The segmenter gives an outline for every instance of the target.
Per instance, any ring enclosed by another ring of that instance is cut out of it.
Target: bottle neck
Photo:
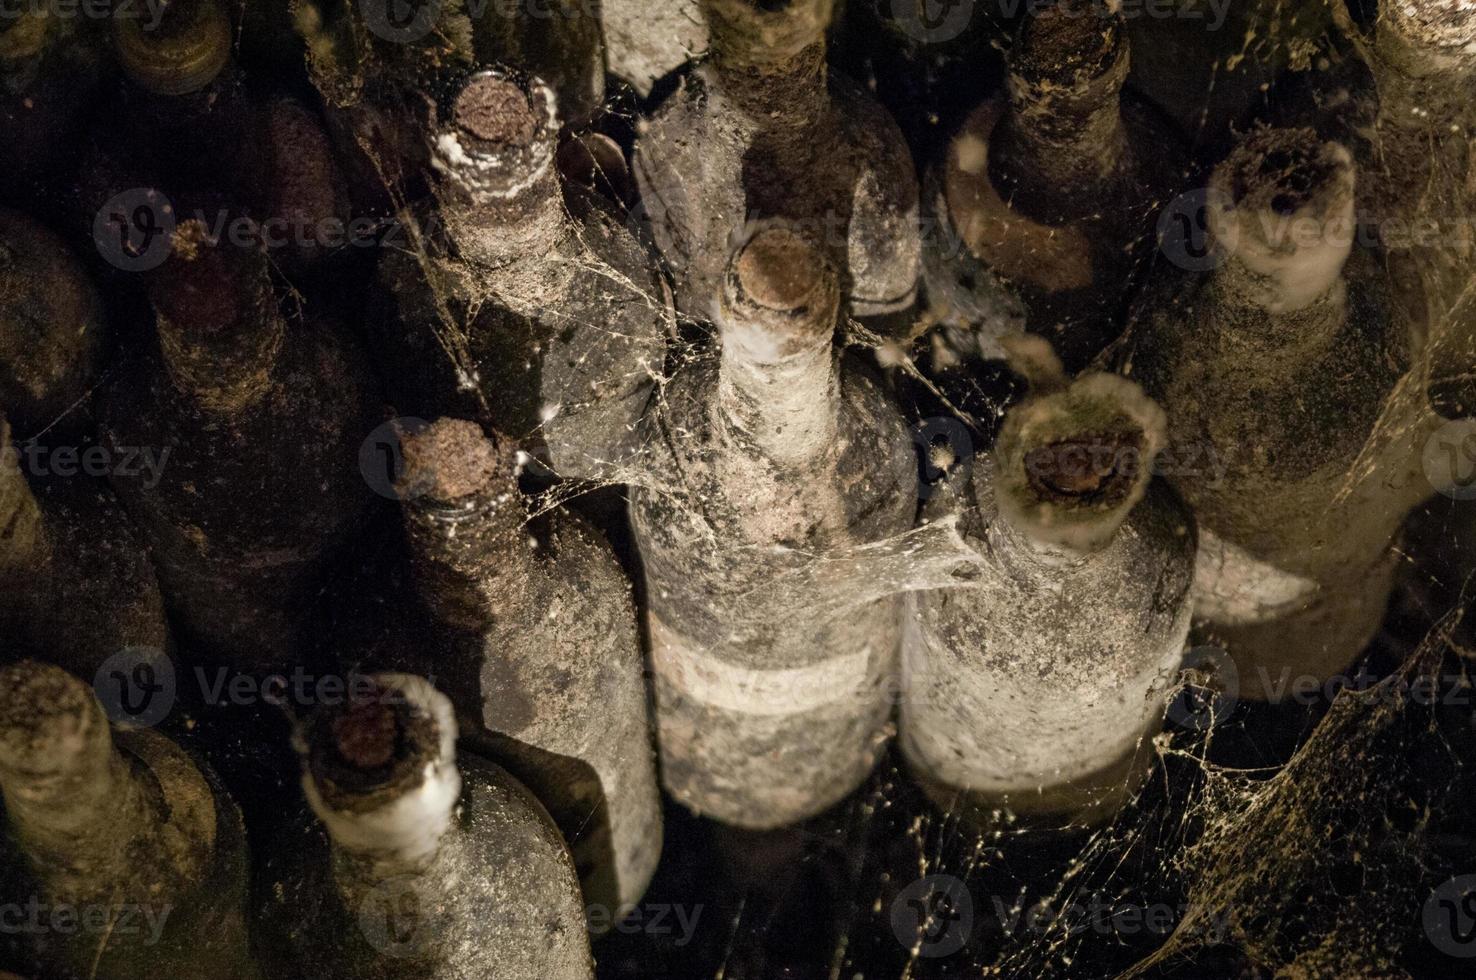
[[[788,355],[774,355],[767,334],[746,329],[742,324],[724,324],[717,393],[720,430],[732,445],[754,449],[774,462],[787,467],[807,468],[828,457],[837,437],[839,395],[836,356],[831,338]]]
[[[1095,11],[1050,17],[1048,23],[1031,22],[1011,56],[1012,68],[1007,80],[1008,110],[990,140],[990,171],[1006,197],[1043,211],[1091,212],[1102,207],[1090,194],[1122,170],[1129,145],[1122,119],[1121,98],[1131,62],[1124,30],[1115,22],[1104,23]]]
[[[176,387],[212,414],[233,415],[258,402],[271,389],[275,366],[286,335],[286,326],[260,257],[228,255],[224,248],[210,247],[192,262],[172,261],[164,267],[175,273],[159,280],[152,290],[160,347],[167,370]]]
[[[549,255],[571,232],[570,219],[552,166],[546,166],[523,181],[495,187],[478,186],[468,181],[451,180],[441,193],[441,209],[458,252],[470,263],[484,269],[497,269],[520,261],[537,259]]]
[[[455,763],[456,723],[450,702],[424,678],[383,673],[372,677],[386,686],[375,697],[379,703],[356,707],[329,720],[315,719],[306,742],[298,741],[298,751],[304,755],[303,789],[311,807],[330,832],[335,882],[350,908],[358,908],[365,894],[388,880],[404,876],[423,877],[450,838],[460,832],[455,817],[462,781]],[[345,724],[365,724],[370,730],[346,734]]]
[[[709,62],[721,92],[726,99],[767,128],[782,129],[814,122],[823,116],[830,106],[827,83],[826,44],[821,40],[802,49],[792,57],[773,60],[754,60],[748,50],[727,52],[714,48]]]
[[[1300,284],[1289,287],[1270,277],[1255,273],[1234,256],[1228,256],[1214,272],[1211,290],[1213,306],[1212,322],[1226,354],[1260,359],[1268,354],[1297,355],[1298,362],[1331,344],[1343,327],[1347,317],[1348,297],[1346,280],[1340,275],[1324,290],[1308,302]]]
[[[405,518],[419,594],[439,619],[464,628],[484,627],[489,617],[505,615],[521,603],[537,570],[535,558],[527,542],[523,497],[512,479],[453,504],[418,497],[405,503]]]

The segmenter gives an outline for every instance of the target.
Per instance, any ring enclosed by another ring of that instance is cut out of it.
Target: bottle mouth
[[[220,0],[166,0],[159,16],[153,20],[140,16],[114,18],[114,39],[121,67],[131,80],[155,94],[174,96],[188,94],[204,88],[217,77],[229,61],[232,47],[232,29],[228,13]]]
[[[762,359],[781,358],[831,342],[839,309],[838,278],[818,246],[784,223],[771,220],[751,224],[739,235],[729,257],[723,287],[720,321],[735,329],[724,329],[725,345],[739,324],[760,329],[741,332],[754,335],[751,353]]]
[[[544,81],[505,69],[480,71],[467,79],[441,111],[444,119],[433,148],[433,165],[470,193],[512,198],[539,182],[552,168],[559,126],[556,95]]]
[[[1075,503],[1087,506],[1115,506],[1127,498],[1137,483],[1142,466],[1143,432],[1135,430],[1087,433],[1037,446],[1025,451],[1024,464],[1029,484],[1040,498],[1058,503]]]
[[[401,433],[400,440],[402,468],[396,487],[402,499],[415,502],[416,508],[442,521],[453,522],[469,520],[485,513],[503,498],[517,500],[516,458],[485,435],[479,425],[468,420],[446,418],[437,420],[420,431]]]
[[[31,788],[60,783],[87,767],[88,760],[111,746],[111,736],[106,717],[90,687],[61,668],[32,660],[23,660],[0,668],[0,774],[31,784]]]
[[[1383,0],[1379,6],[1380,21],[1387,24],[1407,42],[1418,48],[1432,48],[1451,55],[1476,55],[1476,8],[1456,0]]]
[[[1060,390],[1030,398],[1008,412],[996,443],[996,495],[1000,513],[1010,525],[1038,543],[1087,553],[1107,543],[1146,491],[1154,459],[1166,439],[1166,420],[1161,409],[1133,381],[1111,374],[1087,374]]]
[[[1111,12],[1104,15],[1104,7],[1092,0],[1058,0],[1027,18],[1021,28],[1009,57],[1010,72],[1025,81],[1037,85],[1047,84],[1068,89],[1111,74],[1127,54],[1127,43],[1120,13]]]
[[[325,802],[336,808],[357,809],[350,801],[381,800],[385,794],[398,795],[412,789],[425,780],[427,767],[441,761],[447,744],[446,719],[433,699],[445,699],[421,678],[407,678],[417,684],[403,684],[400,675],[377,674],[364,677],[343,703],[322,708],[309,722],[304,747],[309,772]]]

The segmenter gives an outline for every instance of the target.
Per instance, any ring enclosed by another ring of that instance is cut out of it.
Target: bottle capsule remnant
[[[785,219],[805,227],[841,275],[843,290],[854,316],[874,317],[907,309],[914,301],[920,261],[916,178],[909,151],[895,122],[874,99],[851,80],[827,70],[825,32],[834,13],[834,0],[805,0],[779,5],[737,0],[704,0],[702,8],[711,33],[710,55],[645,123],[634,154],[635,173],[652,231],[676,277],[679,309],[695,317],[706,316],[721,284],[731,240],[751,217]]]
[[[1204,275],[1172,276],[1150,288],[1143,301],[1131,354],[1131,372],[1163,407],[1169,418],[1168,478],[1195,510],[1201,533],[1195,609],[1210,638],[1229,649],[1239,671],[1240,697],[1276,700],[1292,680],[1325,680],[1348,666],[1372,637],[1383,616],[1395,561],[1393,541],[1405,514],[1429,492],[1429,484],[1408,468],[1418,465],[1418,448],[1409,444],[1417,426],[1401,423],[1395,389],[1410,363],[1408,329],[1390,319],[1382,274],[1367,251],[1354,247],[1355,168],[1345,147],[1321,141],[1311,129],[1257,130],[1213,171],[1207,201],[1215,267]]]
[[[648,251],[598,196],[573,189],[561,194],[554,160],[558,122],[554,97],[547,85],[488,70],[472,76],[458,89],[433,145],[439,210],[424,221],[443,224],[445,234],[427,236],[427,262],[409,253],[390,253],[380,267],[380,280],[393,295],[398,314],[376,332],[377,346],[401,409],[420,414],[486,418],[536,455],[545,453],[561,476],[619,480],[634,446],[634,429],[662,369],[673,314]]]
[[[837,356],[833,343],[840,285],[822,250],[782,223],[761,222],[747,230],[729,254],[718,311],[722,355],[677,374],[646,424],[655,482],[631,491],[631,516],[644,567],[663,777],[668,790],[691,809],[741,827],[766,830],[802,819],[839,800],[865,779],[884,740],[889,708],[885,682],[895,672],[901,601],[875,582],[865,561],[836,560],[842,550],[899,535],[913,526],[918,480],[910,437],[894,405],[857,363]]]
[[[962,534],[984,559],[968,586],[911,593],[903,649],[899,740],[909,769],[940,806],[963,809],[977,819],[999,809],[1032,819],[1106,820],[1134,792],[1155,757],[1149,740],[1160,726],[1190,623],[1195,544],[1194,519],[1172,491],[1149,477],[1165,436],[1164,414],[1134,383],[1113,374],[1087,374],[1068,385],[1058,381],[1009,411],[993,452],[952,470],[924,509],[926,521],[957,513]]]
[[[403,601],[392,600],[393,622],[374,621],[362,648],[344,651],[374,664],[419,670],[444,678],[461,720],[462,742],[507,768],[544,803],[569,841],[588,903],[614,912],[637,904],[654,872],[661,852],[662,820],[638,631],[630,585],[606,541],[574,514],[559,509],[533,521],[518,485],[515,454],[468,421],[443,419],[402,438],[404,465],[400,483],[412,576]]]
[[[330,555],[363,518],[373,495],[354,462],[365,434],[372,430],[375,384],[366,358],[336,325],[322,321],[289,324],[278,306],[264,253],[211,241],[200,221],[182,221],[171,242],[171,255],[149,282],[160,351],[132,358],[109,386],[102,411],[104,443],[118,452],[129,446],[170,448],[168,462],[156,476],[116,469],[109,477],[125,507],[149,537],[165,598],[195,657],[244,668],[293,663],[302,639],[304,610]]]
[[[40,919],[26,931],[38,975],[123,980],[201,976],[254,980],[259,974],[247,945],[245,912],[249,865],[241,813],[214,776],[167,738],[150,730],[111,732],[102,706],[86,683],[56,667],[25,659],[0,668],[0,785],[4,798],[9,846],[5,879],[12,888],[29,889]],[[50,921],[70,908],[76,919]]]
[[[326,706],[300,725],[294,741],[302,761],[302,787],[312,813],[300,813],[295,830],[274,838],[282,843],[261,868],[262,926],[277,974],[381,980],[468,980],[479,977],[591,980],[593,971],[574,869],[558,832],[536,800],[504,770],[455,750],[457,728],[451,703],[424,678],[382,672],[365,678],[372,684],[341,704]]]
[[[1087,0],[1058,0],[1029,15],[1010,50],[1007,91],[982,103],[967,119],[926,181],[924,206],[942,230],[925,241],[924,264],[930,304],[962,352],[994,359],[1005,356],[999,340],[1024,328],[1047,338],[1072,370],[1080,369],[1114,337],[1109,329],[1127,299],[1146,251],[1154,216],[1182,181],[1187,164],[1178,138],[1154,108],[1122,90],[1131,64],[1127,33],[1120,12],[1108,15]]]

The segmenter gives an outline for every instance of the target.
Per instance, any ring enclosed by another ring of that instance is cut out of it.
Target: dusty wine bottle
[[[100,455],[95,445],[79,453],[75,447],[46,447],[14,443],[4,415],[0,413],[0,587],[0,635],[4,635],[6,656],[33,655],[59,663],[81,676],[91,678],[110,656],[129,647],[168,650],[169,633],[158,583],[146,546],[103,481],[82,471],[83,460]],[[168,459],[140,451],[141,467],[155,473]]]
[[[1429,491],[1429,483],[1397,474],[1409,464],[1400,425],[1381,421],[1410,358],[1408,334],[1389,318],[1382,277],[1368,252],[1353,248],[1355,172],[1350,154],[1340,145],[1320,141],[1311,129],[1263,129],[1252,134],[1214,171],[1208,191],[1208,217],[1218,265],[1205,276],[1180,277],[1148,291],[1136,326],[1130,369],[1169,415],[1170,480],[1193,508],[1201,527],[1195,614],[1236,660],[1241,698],[1282,699],[1289,681],[1326,680],[1355,659],[1382,620],[1395,558],[1391,544],[1405,513]]]
[[[381,356],[398,365],[420,365],[418,377],[397,368],[402,390],[393,393],[402,412],[484,418],[537,454],[545,452],[560,475],[596,479],[614,476],[635,444],[634,429],[663,366],[666,338],[673,318],[659,275],[642,245],[593,194],[561,194],[553,162],[558,125],[554,95],[546,85],[490,71],[471,76],[456,94],[448,122],[434,139],[434,163],[442,177],[437,192],[446,235],[428,240],[428,256],[387,252],[381,265],[381,277],[396,298],[400,316],[379,334]]]
[[[1134,383],[1114,375],[1095,373],[1034,388],[1028,399],[1009,410],[993,452],[952,470],[924,507],[924,521],[957,512],[964,537],[986,559],[966,588],[911,592],[902,657],[899,743],[912,773],[940,806],[982,819],[999,810],[1027,819],[1105,820],[1133,793],[1155,757],[1150,740],[1161,722],[1190,625],[1195,545],[1193,517],[1171,490],[1149,478],[1165,436],[1164,414]]]
[[[46,430],[53,440],[64,434],[75,435],[92,425],[88,397],[101,368],[105,323],[102,303],[84,268],[58,236],[32,219],[16,211],[0,208],[0,403],[19,437],[28,438]]]
[[[641,899],[661,854],[662,824],[641,651],[630,585],[599,533],[564,510],[531,522],[517,483],[515,457],[506,444],[499,449],[474,422],[443,419],[401,438],[402,469],[400,483],[412,572],[407,595],[389,601],[399,623],[374,622],[363,648],[350,651],[374,666],[421,671],[441,679],[457,708],[463,744],[508,769],[546,805],[569,842],[588,903],[618,915]],[[421,605],[429,621],[405,620],[403,611]]]
[[[1153,108],[1123,91],[1131,56],[1121,13],[1106,14],[1088,0],[1057,0],[1027,17],[1010,51],[1007,91],[979,105],[952,139],[943,161],[927,177],[923,206],[941,233],[929,237],[923,253],[929,304],[940,321],[973,337],[963,348],[991,359],[1005,356],[998,339],[1026,328],[1048,339],[1072,371],[1079,370],[1112,339],[1133,279],[1149,244],[1152,219],[1183,177],[1184,161],[1178,140]]]
[[[303,607],[329,554],[362,519],[372,496],[356,465],[361,442],[374,425],[375,385],[364,357],[330,322],[288,323],[278,307],[263,252],[213,243],[199,221],[188,220],[174,232],[169,259],[153,275],[149,290],[157,324],[158,352],[134,358],[107,389],[102,414],[104,442],[118,452],[129,446],[169,447],[169,462],[151,483],[135,471],[116,470],[110,477],[119,497],[152,542],[161,585],[175,621],[200,657],[244,668],[291,663],[301,634]]]
[[[720,288],[731,241],[751,217],[785,219],[805,227],[841,274],[843,292],[854,316],[872,317],[904,310],[914,302],[920,259],[916,178],[909,151],[893,119],[853,81],[826,70],[825,31],[833,16],[834,0],[804,0],[778,5],[745,0],[702,0],[711,36],[711,54],[641,128],[634,159],[635,173],[653,233],[677,279],[679,310],[703,318]]]
[[[164,736],[150,730],[111,732],[102,707],[86,684],[57,667],[27,660],[0,667],[0,788],[3,792],[10,850],[8,884],[26,889],[43,919],[32,932],[35,956],[45,976],[67,980],[89,977],[123,980],[168,977],[256,978],[259,974],[248,949],[245,915],[249,865],[243,824],[238,809],[212,774]]]
[[[1394,292],[1402,311],[1429,346],[1428,400],[1437,413],[1452,418],[1476,414],[1476,328],[1469,307],[1471,248],[1458,222],[1476,201],[1470,179],[1473,163],[1470,133],[1476,122],[1471,107],[1476,90],[1476,11],[1433,0],[1402,0],[1381,5],[1368,52],[1378,109],[1371,141],[1360,147],[1359,163],[1370,178],[1360,182],[1359,207],[1361,219],[1375,228],[1386,253]]]
[[[819,812],[862,783],[884,741],[889,708],[885,682],[895,672],[901,600],[805,579],[805,570],[846,548],[901,534],[913,526],[918,477],[909,434],[894,406],[858,364],[838,359],[833,343],[839,305],[839,279],[821,250],[792,229],[762,222],[745,231],[730,255],[718,312],[722,356],[679,373],[646,423],[650,465],[666,478],[661,485],[632,486],[631,519],[644,566],[663,779],[671,794],[694,811],[749,829],[775,828]]]
[[[454,750],[457,731],[452,704],[422,677],[387,673],[370,675],[350,701],[324,708],[299,727],[295,741],[302,760],[302,786],[312,813],[303,815],[260,870],[263,934],[279,975],[348,978],[450,980],[495,977],[511,980],[591,980],[593,973],[575,874],[561,838],[536,800],[505,771]]]

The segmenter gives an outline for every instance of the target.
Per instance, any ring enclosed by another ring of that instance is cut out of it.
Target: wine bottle
[[[4,798],[9,844],[7,883],[36,905],[32,952],[43,975],[61,980],[184,977],[253,978],[259,975],[248,948],[245,916],[249,861],[240,813],[214,775],[163,735],[148,729],[111,732],[102,707],[86,684],[57,667],[26,659],[0,668],[5,710],[0,713],[0,785]]]
[[[109,657],[129,647],[168,651],[169,633],[158,583],[146,546],[103,481],[85,471],[82,462],[99,450],[13,442],[6,419],[0,414],[0,617],[0,634],[6,638],[4,654],[9,659],[28,654],[59,663],[81,676],[92,678]],[[141,471],[154,474],[169,461],[139,449],[135,461]]]
[[[931,312],[954,332],[964,332],[963,350],[989,358],[1004,357],[999,339],[1024,329],[1048,339],[1071,371],[1080,370],[1118,334],[1126,300],[1151,240],[1152,220],[1184,177],[1185,163],[1179,141],[1153,108],[1123,91],[1131,56],[1121,13],[1108,13],[1086,0],[1057,0],[1026,18],[1009,53],[1007,91],[977,106],[951,141],[944,160],[929,174],[924,192],[927,223],[936,226],[923,251]]]
[[[833,14],[835,0],[805,0],[779,5],[754,3],[749,0],[704,0],[702,8],[712,36],[709,55],[645,123],[635,149],[634,168],[652,231],[677,280],[679,310],[703,318],[722,282],[731,240],[751,218],[784,219],[805,227],[839,272],[851,313],[864,318],[906,310],[914,301],[920,261],[916,178],[910,154],[896,125],[875,100],[852,81],[827,70],[825,33]]]
[[[847,548],[872,545],[913,527],[918,477],[909,434],[894,406],[858,364],[837,357],[833,342],[839,307],[839,278],[820,248],[781,224],[761,223],[747,229],[731,252],[718,311],[722,355],[693,365],[674,377],[644,427],[656,481],[631,487],[631,518],[646,577],[647,619],[656,684],[662,776],[671,795],[701,814],[750,829],[775,828],[820,812],[863,782],[884,742],[889,706],[886,681],[895,673],[901,602],[865,558],[838,560]]]
[[[1190,625],[1195,547],[1194,518],[1175,494],[1150,476],[1166,434],[1164,414],[1134,383],[1115,375],[1091,373],[1067,384],[1058,377],[1036,385],[1027,399],[1009,410],[993,451],[952,469],[924,507],[924,521],[956,513],[966,539],[985,559],[966,587],[910,593],[903,649],[899,741],[909,769],[940,807],[985,821],[988,814],[1007,811],[1019,819],[1096,822],[1107,819],[1134,793],[1155,757],[1150,740],[1160,726]]]
[[[462,745],[508,769],[547,807],[569,843],[587,903],[617,917],[641,899],[661,854],[662,822],[641,652],[630,584],[599,533],[569,512],[556,509],[534,520],[518,486],[514,453],[488,440],[474,422],[445,419],[400,437],[401,472],[398,487],[403,503],[407,549],[390,549],[354,584],[334,617],[334,643],[353,668],[412,670],[434,678],[456,706]]]
[[[0,208],[0,403],[18,436],[26,439],[46,431],[52,440],[84,433],[93,423],[88,399],[101,370],[106,326],[102,303],[83,266],[55,233],[20,212]]]
[[[1368,178],[1360,182],[1360,219],[1373,226],[1386,253],[1395,299],[1420,338],[1428,340],[1428,396],[1434,410],[1449,419],[1476,414],[1476,336],[1469,295],[1472,282],[1469,230],[1462,223],[1476,201],[1469,178],[1474,164],[1470,132],[1476,122],[1470,106],[1476,87],[1476,14],[1431,0],[1381,4],[1368,51],[1377,110],[1371,138],[1360,146],[1359,163]]]
[[[589,980],[593,973],[574,871],[559,834],[535,799],[504,770],[455,750],[457,728],[451,703],[424,678],[386,673],[368,676],[371,685],[343,704],[325,707],[300,726],[295,740],[302,762],[302,786],[312,812],[301,814],[259,871],[263,944],[280,975],[346,978],[445,980],[479,977],[563,980]]]
[[[174,232],[171,255],[150,280],[149,294],[156,318],[158,350],[131,359],[107,390],[102,413],[104,440],[109,447],[169,447],[169,464],[152,485],[140,476],[116,471],[111,478],[118,495],[150,540],[167,604],[185,640],[205,659],[243,668],[291,664],[302,636],[302,617],[325,561],[362,520],[372,496],[356,465],[361,442],[374,426],[375,385],[363,354],[326,320],[288,323],[278,306],[263,253],[213,242],[198,221],[189,220]]]
[[[1148,290],[1134,328],[1131,371],[1169,415],[1170,480],[1192,506],[1201,526],[1195,614],[1235,659],[1242,698],[1281,700],[1291,681],[1326,680],[1353,662],[1382,619],[1396,557],[1391,544],[1405,513],[1431,490],[1418,474],[1418,450],[1408,444],[1411,429],[1391,407],[1410,360],[1409,332],[1390,318],[1383,278],[1366,250],[1353,248],[1355,171],[1351,156],[1343,146],[1320,141],[1311,129],[1263,129],[1252,134],[1213,172],[1208,191],[1208,216],[1216,266],[1207,274],[1173,278]]]
[[[634,449],[634,427],[661,372],[672,316],[660,277],[643,246],[596,196],[571,189],[567,200],[560,192],[554,161],[557,123],[553,93],[536,79],[523,83],[499,72],[481,72],[467,80],[454,99],[449,119],[434,141],[434,163],[440,174],[437,220],[446,234],[427,237],[425,258],[411,251],[386,250],[380,276],[396,300],[399,315],[379,331],[381,356],[387,363],[417,365],[419,376],[400,370],[400,390],[391,392],[402,411],[423,416],[448,414],[485,419],[538,455],[546,455],[561,476],[616,480]]]

